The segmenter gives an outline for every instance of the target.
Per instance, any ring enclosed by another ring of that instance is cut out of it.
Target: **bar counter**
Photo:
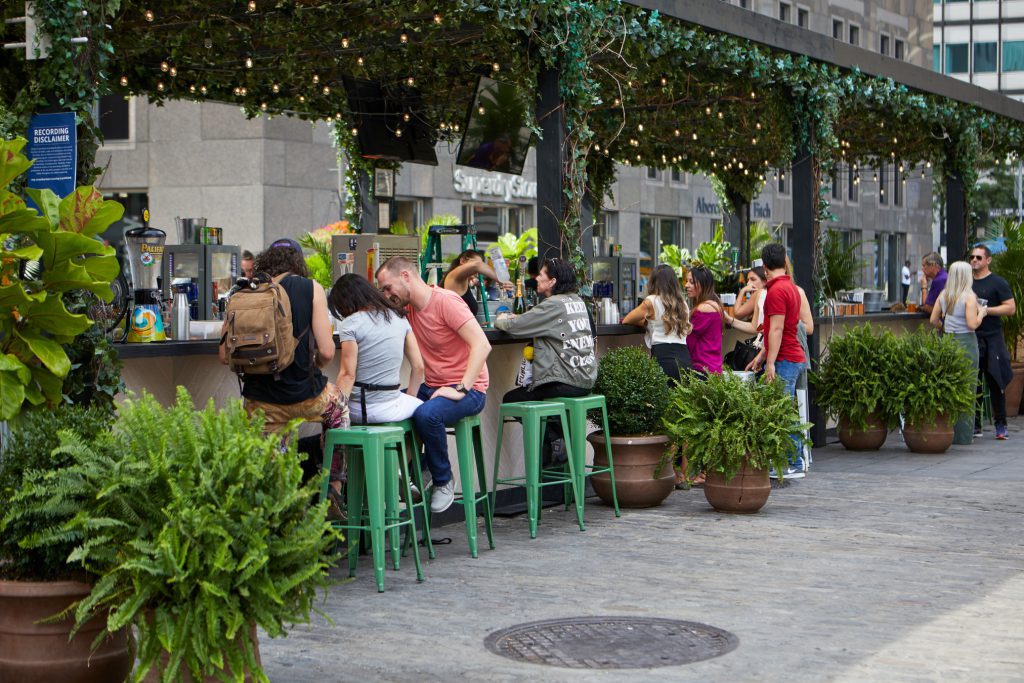
[[[136,392],[147,391],[166,406],[174,401],[177,385],[186,386],[197,405],[202,405],[212,398],[217,405],[223,405],[228,399],[239,397],[239,384],[235,375],[219,362],[217,351],[219,339],[120,344],[116,347],[124,363],[122,374],[129,391]],[[493,463],[498,411],[502,396],[515,387],[514,382],[522,356],[522,348],[527,340],[516,339],[499,330],[487,330],[486,334],[493,347],[487,362],[490,379],[486,405],[481,417],[485,462]],[[631,345],[643,345],[642,328],[623,325],[598,325],[597,357],[613,348]],[[523,469],[522,430],[513,427],[504,430],[501,470],[503,478],[521,474]],[[334,381],[339,371],[339,353],[323,370],[330,381]],[[452,464],[458,481],[457,460],[454,454],[454,437],[449,442]],[[317,433],[320,425],[306,424],[301,431],[302,435]],[[492,472],[488,469],[486,481],[491,481]],[[403,368],[403,377],[407,377],[407,368]]]

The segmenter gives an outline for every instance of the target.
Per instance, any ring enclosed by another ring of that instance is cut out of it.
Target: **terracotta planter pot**
[[[876,451],[885,443],[889,429],[884,421],[875,414],[871,414],[867,419],[867,429],[862,430],[852,425],[846,417],[840,417],[837,432],[840,441],[846,449],[854,451]]]
[[[612,448],[616,489],[619,506],[629,508],[643,508],[657,506],[674,490],[675,476],[671,463],[666,463],[658,477],[654,478],[654,472],[668,444],[668,437],[664,435],[648,436],[614,436],[610,438]],[[613,503],[610,476],[606,473],[594,475],[591,479],[595,492],[607,505]],[[594,448],[594,464],[598,467],[608,466],[605,451],[605,438],[602,432],[595,432],[586,437]]]
[[[160,673],[167,663],[169,659],[169,655],[162,653],[159,664],[152,667],[143,679],[143,683],[160,683]],[[255,653],[255,658],[257,662],[261,662],[256,628],[255,624],[251,624],[249,632],[254,644]],[[181,679],[182,683],[196,683],[196,679],[193,678],[187,668],[183,665],[181,670],[182,674]],[[203,678],[200,683],[220,683],[220,679],[216,675]],[[225,671],[228,676],[232,676],[230,665],[228,665],[225,656]],[[247,683],[252,683],[252,677],[247,669],[244,681]]]
[[[67,609],[72,603],[87,597],[93,588],[90,584],[74,581],[38,582],[0,581],[0,681],[24,683],[118,683],[125,680],[131,670],[134,660],[127,629],[111,635],[92,653],[91,644],[103,627],[102,619],[94,619],[83,626],[70,642],[69,635],[74,623],[73,615],[56,623],[37,623]]]
[[[766,504],[771,490],[768,469],[754,469],[745,464],[732,480],[726,481],[722,473],[707,471],[704,487],[705,496],[709,504],[716,510],[722,512],[745,514],[755,513]]]
[[[925,420],[920,424],[905,423],[903,430],[903,435],[906,444],[911,451],[916,453],[937,454],[944,453],[953,443],[953,422],[945,415],[940,415],[935,418],[934,422],[930,420]]]
[[[1018,415],[1020,411],[1022,399],[1022,395],[1024,395],[1024,363],[1014,362],[1011,365],[1013,372],[1013,377],[1011,381],[1007,386],[1005,390],[1005,394],[1006,412],[1008,416]]]

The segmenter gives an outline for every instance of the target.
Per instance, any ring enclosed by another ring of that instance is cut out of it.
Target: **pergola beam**
[[[627,0],[630,4],[649,10],[655,10],[667,17],[761,44],[776,50],[797,54],[847,70],[859,69],[863,73],[891,79],[913,90],[955,100],[976,106],[998,115],[1024,122],[1024,104],[996,92],[899,60],[745,9],[717,0]]]

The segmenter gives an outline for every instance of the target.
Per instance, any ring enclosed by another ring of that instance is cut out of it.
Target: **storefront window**
[[[520,206],[505,206],[478,204],[463,204],[463,221],[467,224],[475,225],[477,232],[477,240],[480,245],[494,243],[500,234],[508,232],[519,234],[528,227],[528,208]]]

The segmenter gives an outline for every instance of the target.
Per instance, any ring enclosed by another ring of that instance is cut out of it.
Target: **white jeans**
[[[417,407],[423,402],[418,399],[403,392],[395,391],[383,401],[367,402],[367,424],[374,424],[399,421],[411,418]],[[349,407],[352,425],[362,425],[362,409],[360,401],[360,390],[357,386],[353,390],[349,400]],[[380,395],[373,397],[379,399]]]

